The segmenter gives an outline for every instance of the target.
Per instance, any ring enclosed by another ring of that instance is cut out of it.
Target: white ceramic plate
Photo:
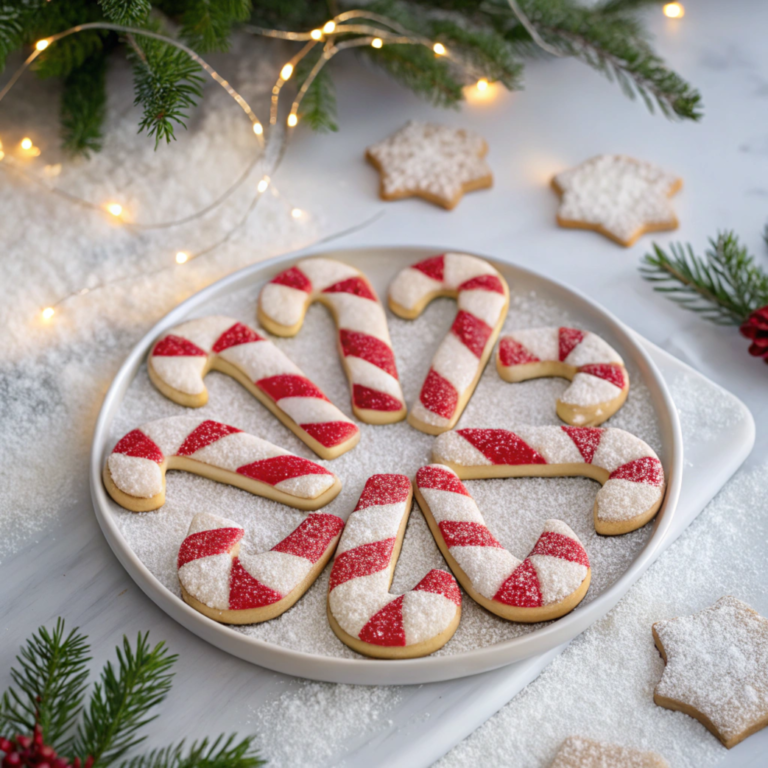
[[[91,491],[97,519],[112,550],[140,588],[168,615],[205,640],[227,652],[258,665],[292,675],[331,682],[359,684],[399,684],[437,682],[482,672],[543,653],[573,638],[610,610],[656,556],[669,531],[680,490],[683,464],[682,438],[677,413],[665,384],[652,360],[625,327],[604,309],[572,289],[530,271],[482,255],[502,273],[514,291],[530,291],[563,307],[580,327],[586,327],[604,336],[622,355],[649,390],[651,402],[658,419],[662,445],[661,458],[669,485],[650,537],[620,578],[599,596],[559,620],[521,636],[486,647],[453,655],[400,661],[336,658],[296,651],[247,636],[198,613],[164,587],[132,551],[115,520],[100,475],[109,446],[110,426],[153,341],[163,332],[185,320],[210,301],[244,289],[253,289],[254,307],[259,286],[299,258],[309,255],[321,255],[355,264],[378,286],[385,286],[399,270],[419,260],[451,249],[402,247],[340,250],[287,255],[237,271],[186,300],[157,323],[132,351],[117,374],[105,398],[94,432],[90,470]]]

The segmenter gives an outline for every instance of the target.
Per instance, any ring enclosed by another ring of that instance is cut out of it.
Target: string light
[[[327,34],[331,34],[336,30],[336,25],[334,21],[329,21],[325,23],[322,29],[323,32]]]
[[[479,92],[480,91],[486,91],[489,85],[488,81],[485,79],[480,79],[479,81],[478,79],[476,86]]]
[[[317,41],[321,39],[322,35],[322,31],[319,29],[315,29],[310,32],[310,38]]]
[[[253,131],[257,136],[261,136],[263,133],[263,126],[258,122],[253,124]]]
[[[29,150],[33,147],[33,143],[31,139],[27,137],[24,137],[20,143],[21,148],[24,150]]]
[[[293,208],[291,211],[291,215],[294,219],[298,219],[299,218],[303,215],[303,211],[301,209],[297,208]]]
[[[47,307],[42,310],[42,318],[47,321],[53,317],[55,313],[55,309],[52,307]]]
[[[296,126],[298,122],[298,118],[296,114],[292,113],[288,115],[287,122],[287,123],[289,127],[294,127]]]
[[[383,42],[381,38],[377,37],[371,41],[371,46],[374,48],[378,49],[382,48],[383,44]]]
[[[49,45],[50,41],[47,39],[42,39],[37,42],[35,46],[36,50],[41,52],[45,50]]]
[[[444,55],[448,52],[445,47],[442,43],[436,42],[433,46],[433,50],[436,55],[440,56]]]
[[[257,189],[259,193],[265,192],[269,185],[269,177],[264,177],[258,182]]]
[[[176,263],[181,264],[185,263],[189,260],[189,256],[186,252],[180,251],[176,253],[175,259]]]
[[[285,81],[289,80],[293,72],[294,68],[292,64],[288,63],[283,66],[280,75],[281,79]]]
[[[683,17],[685,13],[684,6],[678,2],[671,2],[673,3],[668,3],[663,6],[663,12],[666,17],[673,19],[679,19]]]
[[[121,216],[123,210],[123,206],[118,203],[111,203],[106,205],[106,209],[112,216],[117,217]]]

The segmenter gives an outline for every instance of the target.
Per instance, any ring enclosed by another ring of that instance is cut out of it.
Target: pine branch
[[[236,735],[231,735],[225,739],[221,736],[211,743],[206,739],[193,743],[185,755],[184,750],[184,742],[151,752],[145,755],[123,763],[120,768],[258,768],[266,763],[261,760],[253,745],[254,737],[248,737],[236,742]]]
[[[100,152],[103,138],[102,127],[106,113],[106,80],[107,60],[106,56],[92,57],[68,75],[64,82],[61,105],[61,122],[63,138],[62,145],[64,149],[74,154],[81,154],[87,157],[91,151]]]
[[[251,11],[251,0],[194,0],[185,4],[186,8],[182,16],[181,36],[196,50],[202,53],[213,51],[226,51],[229,47],[229,34],[234,24],[247,20]]]
[[[64,621],[59,619],[52,633],[42,626],[30,639],[17,657],[19,667],[11,669],[11,678],[15,687],[9,688],[3,696],[0,706],[0,724],[11,732],[32,732],[36,723],[40,725],[44,736],[49,744],[57,745],[72,726],[81,709],[88,674],[85,666],[89,659],[85,636],[81,635],[76,628],[66,635]]]
[[[335,89],[332,78],[326,65],[317,74],[307,91],[301,103],[299,116],[302,121],[318,132],[338,131]],[[301,87],[318,59],[318,55],[304,57],[298,65],[296,71],[296,81],[297,89]]]
[[[200,67],[186,53],[159,40],[138,36],[137,40],[131,40],[133,47],[130,57],[134,70],[135,103],[143,106],[143,115],[139,125],[139,132],[146,131],[151,136],[155,135],[155,148],[164,139],[169,144],[174,138],[174,123],[186,127],[187,109],[196,105],[197,99],[201,98],[203,78],[199,75]]]
[[[758,265],[733,232],[725,232],[710,240],[710,247],[703,257],[697,256],[690,245],[674,244],[670,246],[671,256],[654,243],[654,253],[645,256],[640,270],[644,278],[654,284],[654,290],[661,292],[684,308],[699,313],[706,319],[720,325],[737,325],[743,323],[751,312],[768,304],[768,273]]]
[[[150,0],[98,0],[102,8],[104,15],[109,21],[126,26],[134,26],[142,24],[148,16],[151,9],[151,4]]]
[[[177,655],[169,655],[162,642],[150,650],[147,634],[138,636],[135,652],[126,637],[123,641],[123,649],[117,648],[118,664],[117,671],[109,661],[102,671],[100,682],[95,685],[74,743],[74,752],[84,760],[88,756],[94,757],[94,768],[110,765],[124,755],[126,751],[142,742],[145,738],[137,735],[139,729],[155,719],[158,715],[149,715],[150,711],[164,700],[170,690],[172,678],[170,669],[177,659]]]

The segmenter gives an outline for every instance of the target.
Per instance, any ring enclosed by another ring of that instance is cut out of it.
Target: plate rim
[[[243,267],[193,294],[168,312],[134,345],[113,379],[101,405],[94,430],[90,456],[90,488],[95,514],[110,548],[136,584],[162,610],[180,624],[219,649],[250,662],[283,673],[320,681],[369,685],[419,684],[454,679],[488,671],[535,656],[571,640],[609,612],[655,559],[657,552],[668,534],[681,489],[683,465],[683,443],[679,418],[666,383],[650,356],[638,341],[634,332],[600,304],[573,287],[514,262],[482,254],[462,251],[521,273],[534,282],[543,281],[551,292],[567,294],[608,325],[625,348],[632,351],[644,382],[651,390],[662,434],[667,489],[662,507],[654,521],[651,536],[627,569],[614,584],[588,604],[534,632],[482,648],[451,655],[394,661],[363,658],[338,658],[294,650],[246,635],[200,614],[166,588],[130,548],[112,514],[101,477],[110,426],[126,392],[143,363],[150,346],[160,333],[178,324],[197,308],[218,296],[269,276],[285,263],[308,257],[335,257],[351,261],[368,253],[409,252],[416,258],[455,251],[451,249],[419,245],[363,245],[344,248],[329,248],[317,244]]]

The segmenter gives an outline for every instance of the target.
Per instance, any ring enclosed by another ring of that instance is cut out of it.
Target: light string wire
[[[453,60],[469,73],[477,70],[438,42],[413,34],[396,22],[378,14],[362,10],[351,10],[337,15],[321,28],[305,32],[291,32],[245,26],[246,31],[262,36],[306,43],[281,69],[280,76],[273,87],[270,108],[270,140],[265,143],[264,126],[243,96],[224,78],[189,46],[157,32],[105,22],[95,22],[79,25],[39,40],[31,53],[0,91],[0,102],[4,98],[42,52],[52,44],[70,35],[89,30],[100,29],[122,33],[137,52],[141,51],[133,36],[156,39],[182,51],[198,64],[240,107],[250,120],[261,151],[248,165],[236,181],[212,202],[194,213],[175,220],[149,224],[130,220],[122,216],[122,206],[116,205],[117,213],[107,207],[120,224],[134,231],[167,229],[189,223],[206,215],[220,206],[248,179],[265,155],[269,155],[255,194],[242,217],[220,239],[193,253],[178,252],[177,265],[188,262],[205,255],[227,243],[247,222],[267,188],[285,153],[290,132],[277,129],[280,93],[301,60],[311,52],[317,43],[323,42],[323,52],[304,80],[293,101],[286,121],[289,130],[297,125],[300,104],[322,68],[338,53],[354,47],[371,46],[379,49],[385,44],[421,45],[431,48],[435,54]],[[56,187],[51,187],[35,174],[19,166],[13,158],[7,158],[5,163],[0,163],[0,169],[20,175],[49,192],[80,206],[103,213],[104,207]],[[73,291],[43,310],[43,319],[50,319],[60,305],[71,299],[109,286],[158,274],[174,268],[176,264],[167,264],[157,269],[125,276]],[[337,36],[355,34],[359,37],[338,42]],[[273,194],[279,196],[273,185]],[[273,143],[273,133],[278,135]]]

